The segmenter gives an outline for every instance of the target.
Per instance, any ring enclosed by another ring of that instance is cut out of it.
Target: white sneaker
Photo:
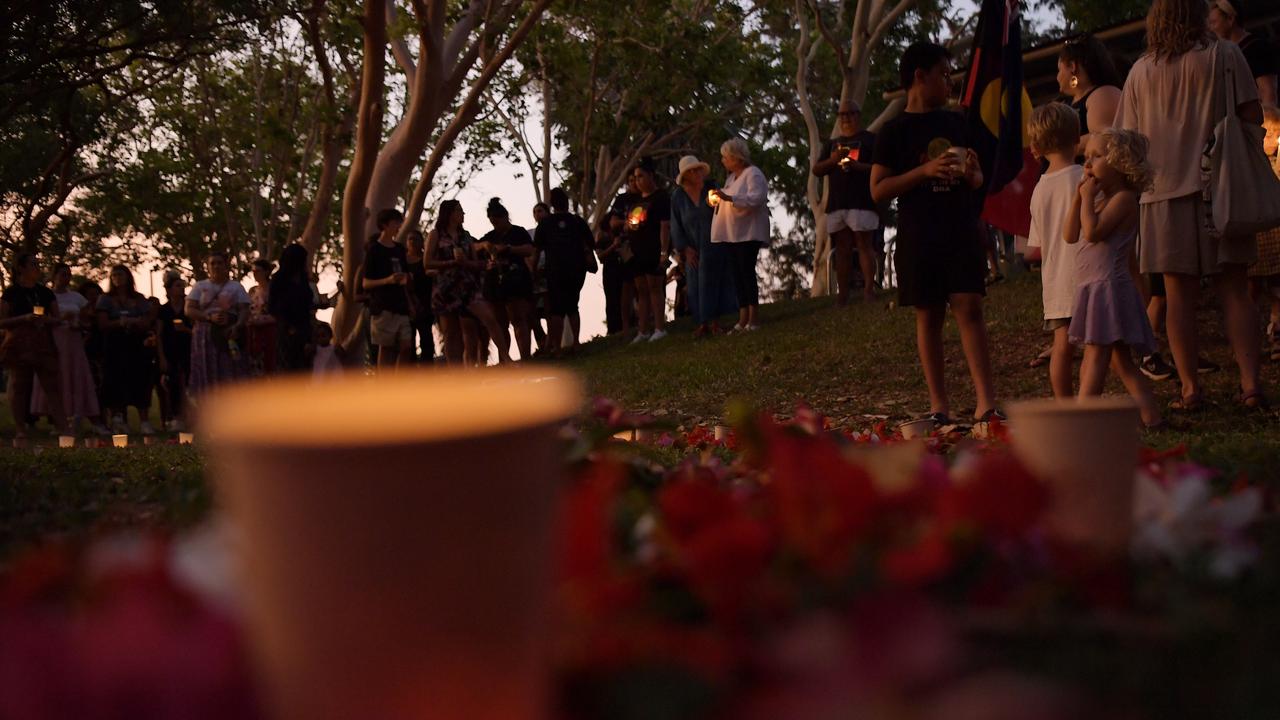
[[[744,329],[747,331],[753,332],[760,329],[760,325],[756,324],[750,324]]]
[[[664,338],[669,334],[663,330],[656,330],[649,338],[649,342],[656,342]]]
[[[140,422],[140,431],[142,435],[153,435],[157,433],[155,429],[148,421],[144,420]]]
[[[746,326],[745,326],[740,323],[736,323],[732,328],[728,330],[726,334],[735,334],[740,333],[746,330]]]
[[[648,341],[652,337],[648,334],[640,333],[635,336],[631,342],[632,345]]]

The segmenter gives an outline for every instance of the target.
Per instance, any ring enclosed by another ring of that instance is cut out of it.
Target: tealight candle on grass
[[[250,646],[262,672],[269,715],[286,720],[322,717],[422,717],[542,720],[550,715],[548,636],[555,510],[565,467],[556,433],[582,406],[582,388],[573,375],[502,369],[482,372],[419,371],[372,378],[350,375],[326,384],[319,394],[309,377],[242,384],[215,391],[201,414],[202,439],[219,499],[244,541],[239,545]],[[314,422],[317,417],[341,418],[341,422]]]
[[[194,434],[189,432],[178,432],[178,438],[179,444],[185,445],[189,445],[194,443]]]
[[[76,437],[69,435],[60,435],[58,439],[59,443],[59,448],[75,448]]]
[[[124,448],[128,446],[128,434],[116,434],[112,436],[112,442],[114,447],[119,448]]]
[[[33,314],[38,317],[41,317],[45,315],[45,307],[41,306],[34,306],[32,310]]]

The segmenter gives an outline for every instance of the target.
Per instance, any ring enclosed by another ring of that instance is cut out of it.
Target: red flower
[[[874,519],[878,497],[870,474],[863,468],[846,461],[834,439],[823,437],[803,437],[773,425],[764,427],[769,441],[769,457],[772,468],[772,487],[780,529],[784,541],[819,574],[833,579],[849,570],[857,546]]]
[[[923,532],[914,543],[888,550],[881,559],[881,572],[884,579],[892,586],[920,587],[939,580],[947,575],[955,565],[955,557],[947,537],[943,531],[935,524]]]
[[[955,524],[972,524],[997,539],[1023,537],[1041,518],[1048,502],[1048,489],[1008,452],[985,452],[974,457],[972,466],[961,472],[953,471],[954,481],[941,494],[939,500],[939,516],[945,521]]]

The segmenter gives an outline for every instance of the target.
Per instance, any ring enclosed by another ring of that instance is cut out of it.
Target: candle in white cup
[[[549,716],[549,628],[555,507],[565,465],[557,435],[562,424],[581,409],[581,386],[572,376],[547,377],[547,371],[499,370],[482,373],[427,371],[368,378],[350,375],[329,384],[318,394],[309,378],[242,384],[217,391],[201,413],[202,438],[219,498],[240,533],[248,631],[270,715],[276,718],[421,717],[541,720]],[[314,423],[321,415],[343,418],[341,423]]]
[[[45,308],[42,306],[34,306],[32,310],[35,316],[40,317],[45,315]]]
[[[726,441],[730,435],[731,429],[730,427],[722,425],[715,425],[713,432],[715,441]]]
[[[75,437],[70,435],[59,435],[59,448],[73,448],[75,445]]]
[[[112,437],[113,446],[117,448],[124,448],[128,446],[128,434],[114,434]]]
[[[185,445],[189,445],[194,443],[194,434],[189,432],[180,432],[178,435],[179,444]]]

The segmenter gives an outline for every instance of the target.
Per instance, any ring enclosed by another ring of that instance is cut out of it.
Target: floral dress
[[[469,268],[454,267],[437,271],[431,297],[432,311],[436,314],[456,314],[470,306],[477,296],[480,287],[478,271]],[[456,239],[443,232],[438,233],[436,246],[432,259],[436,261],[449,261],[455,259],[455,248],[460,248],[467,259],[475,260],[474,240],[464,229]]]
[[[246,377],[248,370],[246,360],[235,338],[218,330],[209,321],[199,320],[195,325],[191,348],[190,391],[194,397],[222,383]],[[207,313],[217,309],[236,314],[241,306],[249,304],[250,300],[242,285],[232,279],[219,285],[208,280],[202,280],[188,298],[188,302],[194,303],[203,312]]]

